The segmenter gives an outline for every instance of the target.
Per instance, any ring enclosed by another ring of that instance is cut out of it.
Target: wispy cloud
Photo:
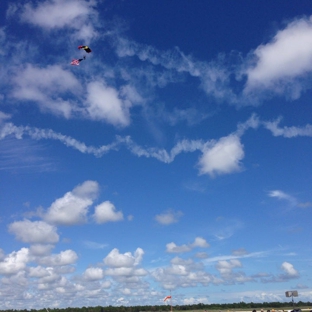
[[[54,171],[56,167],[55,162],[47,155],[47,151],[45,146],[28,139],[22,140],[18,140],[8,137],[1,140],[0,149],[0,170],[11,171],[19,170],[35,172],[41,172]]]
[[[282,136],[286,138],[291,138],[299,136],[305,136],[312,137],[312,125],[308,124],[302,127],[294,127],[296,126],[289,127],[283,126],[285,127],[279,127],[280,121],[281,123],[282,118],[281,117],[275,120],[276,121],[263,122],[264,127],[269,130],[271,131],[274,136]]]
[[[246,122],[239,123],[236,131],[218,140],[190,140],[184,139],[176,143],[174,147],[169,151],[163,149],[152,147],[143,147],[135,143],[130,136],[121,137],[117,135],[115,141],[107,145],[103,145],[98,147],[90,146],[73,138],[54,131],[50,129],[42,129],[26,126],[17,126],[10,122],[2,122],[2,126],[0,129],[0,139],[4,139],[10,136],[21,140],[25,135],[36,140],[46,139],[57,140],[69,147],[76,149],[82,153],[91,154],[97,157],[101,157],[105,154],[113,150],[118,150],[121,146],[125,146],[131,153],[139,157],[154,158],[165,163],[171,163],[180,153],[190,153],[198,151],[201,153],[197,166],[200,174],[207,174],[212,177],[222,174],[228,174],[241,171],[243,168],[242,161],[245,155],[244,146],[241,141],[241,138],[248,129],[257,129],[261,124],[268,128],[268,123],[259,119],[254,113]],[[294,137],[298,135],[311,135],[310,130],[311,126],[306,126],[306,131],[300,132],[297,127],[292,127],[292,135],[289,134],[285,137]]]
[[[97,157],[100,157],[109,151],[118,149],[120,145],[124,145],[134,154],[140,157],[142,156],[155,158],[163,162],[168,163],[172,162],[176,156],[182,152],[193,152],[197,150],[202,150],[205,145],[204,141],[198,140],[191,141],[187,140],[183,140],[179,142],[168,153],[165,149],[149,148],[144,148],[136,144],[129,136],[125,137],[116,136],[116,141],[108,145],[98,147],[88,146],[84,143],[63,134],[57,133],[50,129],[42,129],[20,126],[18,127],[11,123],[5,123],[1,129],[0,134],[0,139],[3,139],[8,136],[12,135],[19,139],[23,138],[23,136],[27,135],[36,140],[47,139],[57,140],[68,146],[78,150],[83,153],[92,154]]]
[[[284,200],[288,202],[290,205],[294,206],[298,204],[298,202],[296,198],[280,190],[273,190],[268,193],[268,195],[271,197],[276,198],[280,200]]]
[[[305,89],[309,87],[305,75],[312,71],[312,53],[311,44],[312,24],[310,19],[305,17],[288,23],[285,28],[278,31],[269,42],[260,45],[245,58],[219,54],[215,60],[207,62],[196,60],[193,56],[184,54],[179,48],[163,51],[159,50],[152,46],[137,43],[124,37],[119,33],[114,42],[117,55],[122,58],[135,56],[141,61],[160,66],[168,70],[173,70],[179,73],[186,73],[193,77],[198,78],[200,87],[209,95],[216,99],[239,105],[254,105],[259,104],[264,95],[272,97],[277,94],[287,96],[294,99],[298,98]],[[235,93],[230,84],[230,77],[235,77],[236,83],[241,87]],[[246,78],[246,84],[242,78]]]
[[[241,254],[237,255],[231,254],[233,255],[226,255],[213,257],[205,259],[204,262],[205,264],[209,264],[214,263],[220,261],[227,261],[236,259],[251,258],[256,258],[265,257],[272,253],[272,251],[258,251],[260,252],[256,252]]]
[[[243,222],[237,219],[228,219],[224,217],[218,217],[216,221],[215,226],[212,230],[213,233],[212,233],[214,237],[218,240],[224,240],[229,238],[233,236],[238,230],[242,229],[243,225]]]
[[[84,240],[83,243],[84,246],[90,249],[103,249],[107,247],[108,246],[107,244],[99,243],[87,240]]]

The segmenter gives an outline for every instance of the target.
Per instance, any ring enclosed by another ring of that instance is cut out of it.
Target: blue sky
[[[0,27],[1,57],[0,88],[0,302],[2,308],[24,309],[49,307],[163,304],[163,298],[171,292],[173,304],[286,301],[285,291],[298,289],[300,301],[309,301],[312,294],[312,252],[311,248],[312,170],[311,162],[312,112],[311,104],[312,60],[312,7],[310,1],[234,1],[136,0],[122,1],[76,0],[6,1],[0,3],[1,22]],[[78,45],[88,45],[93,50],[79,66],[70,66],[71,59],[82,58],[85,52],[77,49]]]

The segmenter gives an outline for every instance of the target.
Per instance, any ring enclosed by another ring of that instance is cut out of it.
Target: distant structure
[[[293,307],[294,309],[294,301],[293,297],[298,297],[298,291],[294,290],[296,291],[286,291],[285,293],[286,297],[292,297],[292,301]]]

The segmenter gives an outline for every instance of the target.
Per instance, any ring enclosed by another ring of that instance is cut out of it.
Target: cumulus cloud
[[[200,237],[196,237],[193,243],[188,244],[184,244],[180,246],[178,246],[173,242],[167,244],[166,247],[166,251],[169,253],[181,253],[188,252],[197,247],[204,248],[210,247],[209,246],[209,245],[204,238]]]
[[[254,56],[256,60],[255,66],[248,68],[247,73],[247,80],[245,92],[250,92],[255,89],[261,88],[270,89],[276,92],[281,93],[289,88],[293,98],[300,96],[301,86],[294,84],[294,79],[304,75],[312,70],[312,24],[311,19],[303,18],[294,21],[288,24],[285,29],[279,31],[269,43],[261,45],[254,51]]]
[[[220,273],[222,275],[229,275],[231,274],[233,269],[242,266],[240,261],[236,259],[233,259],[228,261],[224,260],[218,261],[217,265],[216,263],[216,268]]]
[[[46,276],[49,275],[48,268],[42,267],[43,266],[38,266],[36,267],[30,267],[29,270],[29,276],[32,277],[41,278]]]
[[[234,260],[224,261],[220,261],[216,264],[216,268],[220,273],[221,276],[224,280],[224,282],[229,283],[242,283],[249,282],[253,280],[253,277],[245,276],[247,275],[243,272],[235,272],[234,269],[241,267],[242,267],[242,265],[240,261],[236,259],[232,259]]]
[[[98,120],[105,120],[106,122],[115,126],[122,126],[120,127],[128,126],[130,122],[130,115],[129,110],[131,103],[121,99],[118,93],[114,88],[106,86],[103,82],[95,81],[88,84],[87,89],[86,110],[87,114],[91,119]]]
[[[15,251],[4,257],[4,258],[0,263],[0,274],[7,275],[9,275],[17,273],[21,270],[25,269],[27,264],[30,260],[29,253],[29,249],[27,248],[23,248],[18,251]]]
[[[55,266],[63,266],[73,264],[77,261],[78,257],[78,255],[72,250],[67,250],[63,251],[58,254],[53,254],[49,256],[38,258],[37,262],[38,261],[41,264],[48,266],[54,267]]]
[[[127,252],[123,254],[120,254],[118,249],[114,248],[103,260],[106,265],[110,267],[117,268],[132,268],[130,267],[136,266],[140,263],[143,257],[144,253],[143,249],[139,248],[137,248],[133,256],[131,252]]]
[[[177,223],[179,220],[183,215],[184,214],[180,211],[178,211],[168,210],[168,211],[161,214],[155,216],[155,220],[159,223],[165,225],[169,225],[173,223]]]
[[[75,104],[69,100],[63,100],[62,97],[64,97],[67,92],[71,92],[73,95],[80,87],[80,83],[74,76],[72,73],[63,69],[58,65],[53,65],[41,68],[27,63],[26,67],[18,72],[13,76],[12,81],[14,88],[11,94],[12,97],[20,100],[37,103],[40,109],[45,112],[51,112],[69,119],[77,108]]]
[[[120,92],[100,81],[94,81],[89,83],[86,88],[86,98],[79,107],[77,102],[82,100],[78,97],[82,95],[80,91],[83,87],[75,76],[70,72],[57,65],[52,65],[42,68],[28,63],[25,67],[14,74],[11,80],[13,86],[12,97],[19,100],[36,103],[42,112],[47,112],[67,118],[71,118],[75,116],[82,116],[89,119],[104,121],[115,126],[124,127],[130,125],[130,109],[134,103],[138,103],[143,100],[132,86],[125,86],[121,88]],[[75,100],[69,100],[68,93],[70,93]]]
[[[45,214],[44,219],[51,223],[63,225],[70,225],[84,223],[87,219],[87,215],[89,207],[93,204],[93,200],[97,197],[99,187],[97,182],[93,181],[86,181],[75,188],[71,192],[67,192],[64,196],[54,201]]]
[[[180,246],[178,246],[173,242],[166,244],[166,251],[169,253],[179,253],[188,252],[192,250],[191,246],[184,244]]]
[[[96,32],[90,21],[95,20],[97,15],[94,9],[97,1],[91,0],[92,1],[78,0],[69,0],[65,1],[59,0],[47,0],[35,5],[29,2],[19,9],[15,6],[11,5],[9,12],[19,12],[22,21],[49,30],[59,29],[67,27],[73,29],[79,29],[78,35],[83,39],[89,40],[98,34]]]
[[[59,237],[56,227],[46,223],[42,221],[35,221],[25,220],[23,221],[19,221],[9,224],[9,232],[15,235],[17,239],[23,242],[34,244],[53,244],[59,242]]]
[[[108,268],[105,272],[106,275],[109,275],[114,277],[119,282],[133,285],[134,283],[139,284],[140,282],[140,277],[146,276],[148,273],[145,269],[141,268],[132,268],[122,267],[120,268]]]
[[[48,244],[32,244],[29,249],[31,255],[36,256],[45,256],[49,255],[51,251],[54,247],[54,245]]]
[[[263,281],[267,282],[281,282],[290,281],[288,280],[299,278],[300,276],[299,272],[297,271],[291,263],[284,261],[286,262],[283,262],[280,268],[284,273],[273,276],[270,278],[266,280]]]
[[[90,281],[101,280],[103,278],[104,274],[103,270],[100,268],[91,267],[91,268],[86,269],[86,270],[83,275],[86,280]]]
[[[241,170],[241,161],[244,157],[244,152],[242,143],[240,142],[240,138],[236,135],[230,135],[221,139],[205,149],[198,163],[200,174],[208,174],[212,176],[223,174],[227,174]]]
[[[281,266],[281,268],[285,273],[288,277],[294,278],[299,276],[299,273],[298,272],[291,263],[287,262],[283,262]]]
[[[121,211],[116,211],[116,209],[114,205],[109,201],[106,201],[95,207],[95,212],[93,216],[96,222],[96,223],[100,224],[108,222],[113,222],[120,221],[124,219],[123,214]]]
[[[205,248],[209,247],[209,245],[204,238],[200,237],[196,237],[194,242],[190,245],[194,248],[196,247]]]
[[[218,279],[214,276],[210,274],[205,271],[203,265],[200,263],[196,263],[190,259],[183,259],[176,257],[171,260],[170,266],[158,268],[152,272],[152,275],[156,281],[160,283],[165,289],[174,289],[181,286],[186,287],[195,287],[199,284],[206,286],[211,283],[219,283]]]

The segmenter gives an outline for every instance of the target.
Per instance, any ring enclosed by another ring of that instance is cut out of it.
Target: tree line
[[[256,303],[252,302],[248,303],[243,302],[226,304],[206,304],[202,303],[187,305],[178,305],[172,306],[173,311],[203,310],[218,310],[223,312],[227,312],[227,310],[252,310],[256,309],[271,310],[276,309],[282,310],[287,308],[291,309],[293,305],[292,301],[290,302],[268,302]],[[165,312],[171,310],[171,306],[169,305],[155,305],[133,306],[113,306],[109,305],[109,306],[82,307],[78,308],[79,307],[57,308],[49,309],[50,312]],[[25,309],[21,310],[11,309],[4,310],[0,310],[0,312],[48,312],[44,309],[33,309],[29,310]],[[295,304],[297,308],[298,307],[310,307],[312,310],[312,303],[299,301]]]

